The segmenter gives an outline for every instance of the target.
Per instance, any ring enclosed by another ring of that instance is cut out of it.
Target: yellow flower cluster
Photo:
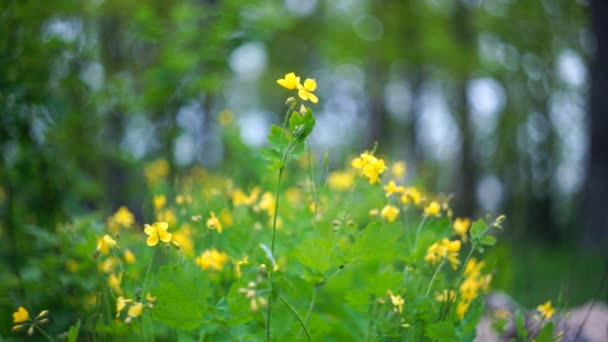
[[[384,218],[389,222],[391,222],[395,221],[399,214],[399,209],[394,206],[389,204],[384,207],[380,212],[380,216]]]
[[[278,79],[277,82],[280,85],[290,90],[298,89],[298,96],[303,100],[309,100],[314,103],[318,102],[318,97],[312,93],[315,91],[317,86],[315,79],[306,79],[302,85],[300,82],[300,77],[295,75],[296,74],[292,72],[285,75],[283,79]]]
[[[253,205],[258,199],[261,192],[261,187],[256,187],[252,189],[249,195],[245,194],[242,190],[238,189],[233,192],[231,196],[232,198],[233,206],[237,207],[242,205],[249,206]]]
[[[379,175],[383,173],[387,168],[385,164],[384,160],[377,158],[368,152],[366,151],[360,155],[360,157],[353,159],[351,163],[352,167],[357,169],[361,169],[364,175],[369,179],[369,183],[373,184],[379,181]]]
[[[110,251],[110,249],[117,246],[117,243],[110,235],[106,234],[103,237],[98,239],[98,241],[96,251],[99,252],[104,255],[108,255]]]
[[[390,291],[387,291],[387,294],[392,303],[395,308],[395,312],[402,313],[403,309],[404,300],[401,295],[394,295],[392,291],[388,290]]]
[[[204,270],[213,269],[211,270],[222,271],[224,268],[224,266],[229,259],[228,256],[225,252],[220,252],[214,248],[212,248],[204,251],[200,256],[196,257],[195,262],[198,265]]]
[[[470,227],[472,221],[468,218],[456,218],[453,223],[453,229],[454,233],[460,237],[463,242],[466,242],[468,239],[468,231]]]
[[[131,323],[133,319],[138,317],[142,314],[144,307],[152,308],[157,298],[148,293],[146,295],[146,301],[145,303],[134,301],[136,300],[126,298],[122,296],[118,296],[116,303],[116,318],[119,318],[122,311],[128,306],[127,315],[125,319],[125,323]]]
[[[118,233],[120,228],[130,228],[134,224],[135,220],[134,215],[130,212],[128,208],[122,205],[113,215],[108,218],[107,223],[109,230],[114,234]]]
[[[550,319],[553,315],[555,311],[555,310],[552,306],[552,304],[550,300],[545,303],[537,306],[537,310],[541,313],[541,316],[542,320]]]
[[[480,272],[485,265],[485,262],[477,262],[476,258],[472,258],[466,263],[464,274],[465,278],[459,288],[460,296],[460,300],[456,308],[456,312],[461,319],[463,318],[471,303],[478,296],[480,292],[487,292],[492,278],[492,275],[484,275]]]
[[[42,331],[40,325],[45,324],[49,322],[48,316],[49,312],[48,310],[44,310],[39,313],[36,318],[32,320],[29,315],[28,310],[21,306],[13,314],[13,323],[15,324],[12,328],[12,332],[17,332],[28,326],[27,335],[32,336],[35,328]]]
[[[210,218],[208,218],[206,222],[207,228],[213,230],[217,230],[217,232],[221,234],[223,229],[222,225],[220,221],[216,216],[214,212],[212,212],[214,211],[210,212]]]
[[[451,241],[445,238],[444,238],[438,242],[433,244],[428,248],[427,253],[425,257],[425,261],[430,263],[430,264],[434,265],[444,260],[448,260],[453,270],[457,269],[458,265],[460,264],[460,260],[458,258],[458,253],[462,244],[459,240]]]
[[[439,217],[441,212],[441,207],[439,203],[435,201],[433,201],[427,205],[424,209],[424,211],[425,215],[430,216],[434,216]]]
[[[353,186],[354,182],[354,178],[352,174],[348,172],[344,171],[334,171],[329,174],[328,179],[328,184],[331,189],[337,191],[345,191],[349,189]]]
[[[162,159],[158,159],[150,163],[145,166],[144,171],[145,177],[149,185],[155,185],[168,176],[170,168],[169,164],[166,160]]]

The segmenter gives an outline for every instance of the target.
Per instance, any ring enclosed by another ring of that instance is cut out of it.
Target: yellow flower
[[[235,269],[235,276],[238,278],[242,277],[241,276],[241,265],[245,265],[248,264],[248,256],[246,256],[242,259],[233,261]]]
[[[454,302],[456,299],[456,292],[453,290],[444,290],[441,292],[435,293],[435,299],[438,301],[442,302],[446,301]]]
[[[386,193],[385,197],[389,197],[394,194],[397,193],[401,193],[405,192],[405,188],[402,186],[397,186],[394,180],[392,180],[385,186],[384,187],[384,191],[385,189]]]
[[[354,182],[354,178],[352,174],[348,172],[342,171],[334,171],[329,174],[328,179],[328,183],[329,187],[333,190],[340,191],[345,191],[349,189],[353,186]]]
[[[95,249],[101,253],[101,254],[106,255],[109,253],[110,249],[111,248],[115,247],[117,245],[116,241],[109,235],[107,234],[102,237],[102,238],[98,239],[97,249]]]
[[[268,214],[271,218],[274,214],[275,208],[275,199],[272,193],[268,192],[265,192],[261,197],[260,201],[258,205],[258,209],[265,210]]]
[[[206,221],[207,228],[213,230],[217,230],[218,233],[222,233],[222,225],[218,218],[216,216],[214,212],[210,212],[211,217]]]
[[[400,199],[402,203],[406,204],[413,203],[416,205],[420,204],[422,200],[422,193],[415,188],[416,187],[409,187],[403,194]]]
[[[225,208],[223,208],[220,213],[219,215],[219,219],[223,226],[229,227],[232,226],[233,222],[233,218],[230,212],[230,211]]]
[[[403,161],[399,161],[394,163],[391,167],[391,172],[395,178],[402,178],[405,176],[407,168],[406,165],[407,164]]]
[[[13,323],[21,323],[26,322],[30,320],[29,313],[24,307],[20,306],[17,310],[17,311],[13,313]]]
[[[242,190],[238,189],[233,192],[231,196],[232,196],[233,205],[236,207],[237,206],[243,205],[250,206],[257,201],[258,198],[261,191],[260,187],[255,187],[251,192],[249,196],[246,195]]]
[[[283,79],[278,79],[276,82],[280,85],[290,90],[296,89],[300,83],[300,78],[295,75],[296,74],[292,72],[287,74],[286,74]]]
[[[466,242],[468,239],[468,235],[467,235],[471,222],[472,221],[468,218],[456,218],[453,223],[453,227],[454,233],[460,236],[461,240]]]
[[[168,225],[173,226],[177,223],[177,218],[175,213],[173,209],[167,208],[166,209],[158,211],[156,214],[156,220],[159,221],[163,222],[167,222]]]
[[[99,271],[100,271],[104,273],[109,273],[113,271],[118,264],[118,260],[113,256],[109,256],[101,262],[100,262],[98,267]]]
[[[445,259],[447,259],[451,266],[455,270],[461,262],[458,258],[458,253],[462,243],[458,240],[450,241],[444,237],[440,242],[432,244],[428,249],[425,257],[425,261],[433,265],[434,265]]]
[[[298,92],[298,96],[303,100],[309,100],[314,103],[318,103],[318,98],[312,92],[316,90],[317,85],[315,79],[306,79],[303,85],[299,84],[297,84]]]
[[[228,261],[228,255],[224,252],[219,252],[214,248],[206,250],[199,256],[195,260],[195,264],[199,265],[203,270],[214,269],[212,270],[222,271],[226,262]]]
[[[485,262],[484,261],[480,262],[477,262],[476,258],[470,258],[465,267],[464,275],[468,277],[471,277],[475,278],[479,277],[481,273],[481,269],[485,266]]]
[[[128,299],[121,296],[120,295],[117,299],[116,304],[116,318],[118,318],[122,310],[126,307],[127,303],[133,302],[132,301],[132,299]]]
[[[121,206],[113,216],[115,222],[120,225],[126,228],[128,228],[132,226],[135,220],[133,215],[126,206]]]
[[[148,237],[145,243],[149,246],[155,246],[158,244],[159,240],[167,243],[172,240],[172,234],[168,232],[167,233],[168,225],[166,222],[156,222],[151,225],[146,224],[144,230]]]
[[[386,166],[383,160],[377,158],[366,151],[360,155],[360,157],[356,158],[351,161],[352,166],[357,169],[362,169],[363,174],[369,179],[369,183],[373,184],[377,182],[380,174],[381,174],[386,170]]]
[[[166,204],[166,198],[165,196],[161,194],[162,195],[155,195],[153,198],[153,203],[155,210],[159,210],[163,208]]]
[[[179,230],[173,233],[172,241],[176,242],[180,245],[181,249],[186,256],[191,257],[194,255],[194,243],[192,239],[192,226],[188,223],[184,223]]]
[[[405,302],[401,296],[400,295],[396,295],[396,296],[390,291],[388,291],[388,295],[391,299],[391,304],[392,302],[394,306],[398,308],[400,314],[401,313],[403,312],[403,303]]]
[[[432,201],[429,205],[424,208],[425,215],[430,216],[436,216],[436,217],[440,216],[441,207],[438,202],[434,201]]]
[[[162,159],[157,160],[147,164],[144,169],[145,177],[148,183],[149,184],[154,185],[156,184],[167,176],[169,172],[169,164],[166,160]]]
[[[541,313],[541,316],[543,320],[551,318],[555,311],[550,300],[545,303],[537,306],[537,310]]]
[[[388,222],[392,222],[396,219],[399,214],[399,209],[391,205],[387,205],[381,210],[380,215],[381,217],[385,218]]]
[[[128,249],[126,249],[123,256],[126,263],[130,264],[134,264],[136,262],[136,258],[134,254]]]
[[[456,312],[459,318],[462,319],[463,319],[465,314],[469,307],[471,302],[463,300],[459,302],[456,308]]]
[[[144,307],[142,303],[138,302],[134,302],[129,308],[128,311],[128,316],[134,318],[140,316]]]
[[[122,272],[117,275],[113,273],[108,276],[108,286],[116,293],[121,295],[122,291],[120,287],[122,279]]]

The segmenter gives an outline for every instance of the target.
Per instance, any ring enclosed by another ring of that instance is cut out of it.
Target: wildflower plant
[[[343,168],[331,171],[328,153],[318,160],[306,142],[316,125],[313,108],[319,101],[316,80],[289,73],[276,81],[287,93],[282,124],[270,126],[267,147],[259,153],[251,151],[238,141],[238,129],[227,120],[225,110],[220,116],[229,153],[249,163],[241,173],[227,175],[235,164],[215,172],[196,166],[170,187],[168,177],[172,171],[168,162],[156,159],[141,171],[150,189],[143,216],[146,224],[138,224],[127,207],[120,207],[108,219],[87,218],[61,227],[58,239],[64,248],[61,264],[72,287],[79,289],[75,297],[82,308],[82,325],[76,324],[68,332],[75,339],[80,331],[100,339],[181,340],[319,340],[472,341],[483,310],[483,296],[491,285],[491,271],[483,260],[485,249],[494,245],[506,217],[473,221],[469,218],[453,218],[448,197],[426,192],[421,185],[406,182],[406,162],[386,160],[375,147],[352,158]],[[14,314],[14,333],[47,324],[46,316],[32,320],[21,306]],[[541,325],[549,321],[553,313],[550,302],[538,308]]]

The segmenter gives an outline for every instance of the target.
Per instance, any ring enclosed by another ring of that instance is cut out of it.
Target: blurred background
[[[225,152],[219,120],[235,120],[243,141],[255,149],[264,145],[270,124],[280,122],[286,92],[274,82],[289,71],[318,80],[320,104],[312,106],[319,121],[310,141],[320,156],[327,148],[333,167],[344,168],[347,158],[378,143],[378,153],[390,159],[407,161],[408,178],[433,191],[453,194],[456,216],[478,216],[505,213],[509,221],[492,258],[499,270],[493,283],[529,306],[560,296],[564,305],[580,304],[598,295],[607,301],[608,290],[598,291],[608,244],[608,122],[603,112],[608,108],[608,67],[593,60],[608,60],[605,42],[608,28],[598,17],[608,18],[608,6],[601,0],[420,0],[416,1],[376,0],[85,0],[56,0],[43,5],[37,1],[0,0],[0,197],[2,269],[9,273],[37,251],[20,241],[23,225],[33,224],[52,232],[59,223],[93,212],[108,214],[125,204],[141,217],[142,202],[147,201],[143,166],[160,158],[167,160],[174,175],[197,164],[211,169],[232,157]]]

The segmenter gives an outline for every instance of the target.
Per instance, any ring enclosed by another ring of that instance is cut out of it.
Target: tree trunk
[[[608,57],[608,20],[608,2],[601,0],[591,0],[591,6],[592,28],[595,34],[596,42],[596,49],[591,68],[591,80],[589,125],[590,147],[587,169],[586,182],[584,191],[584,223],[585,227],[584,240],[587,245],[600,248],[605,247],[608,242],[608,185],[608,137],[605,132],[608,127],[608,116],[606,112],[608,108],[608,97],[605,92],[608,87],[608,65],[606,61]]]

